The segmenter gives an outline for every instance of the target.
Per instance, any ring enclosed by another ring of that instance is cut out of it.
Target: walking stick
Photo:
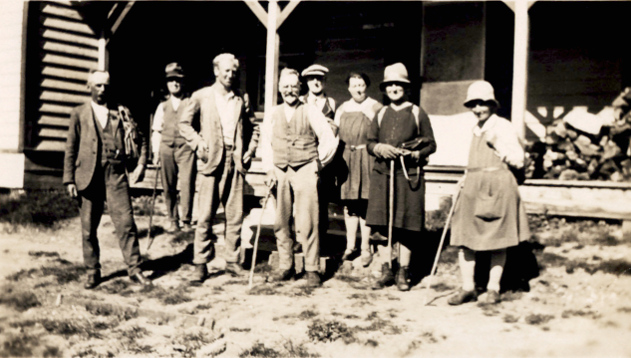
[[[265,198],[262,206],[262,210],[257,229],[255,236],[255,240],[254,244],[252,262],[251,260],[251,265],[249,277],[248,290],[252,289],[254,271],[256,260],[260,233],[265,209],[269,199],[272,193],[272,189],[273,189],[275,185],[274,183],[270,183],[268,187],[268,192]]]
[[[154,179],[153,191],[150,209],[149,221],[148,234],[148,243],[147,247],[146,252],[148,252],[154,240],[154,239],[151,234],[152,234],[152,219],[154,212],[155,202],[157,194],[157,188],[158,178],[160,175],[160,163],[159,161],[156,167],[156,175]]]
[[[395,160],[391,160],[390,163],[389,193],[389,208],[388,231],[388,249],[390,269],[392,270],[392,241],[393,231],[394,209],[394,176]]]
[[[447,231],[449,228],[450,224],[456,205],[458,199],[462,189],[459,185],[458,191],[454,194],[451,207],[446,220],[441,237],[436,255],[430,273],[428,280],[427,286],[427,290],[424,301],[424,305],[428,305],[428,301],[427,301],[432,282],[437,266],[446,235]]]

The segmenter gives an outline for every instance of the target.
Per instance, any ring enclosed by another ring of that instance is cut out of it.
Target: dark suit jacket
[[[71,113],[65,152],[63,182],[64,185],[74,183],[80,191],[86,189],[91,182],[97,165],[99,145],[98,137],[95,119],[90,101],[73,109]],[[124,165],[127,157],[125,153],[123,124],[119,116],[117,106],[107,106],[110,108],[109,115],[110,124],[115,130],[115,144],[119,154],[115,157]],[[147,158],[147,141],[144,135],[140,135],[141,142],[140,155],[138,159],[138,164],[145,165]]]
[[[209,86],[194,92],[180,117],[179,127],[181,135],[186,139],[188,144],[193,150],[197,150],[198,144],[203,140],[209,149],[208,156],[208,161],[198,166],[198,172],[205,175],[212,175],[219,165],[225,153],[221,120],[216,106],[215,95],[213,87]],[[247,169],[243,163],[243,155],[249,149],[255,150],[258,142],[259,132],[250,119],[248,111],[241,96],[235,92],[234,111],[236,124],[235,128],[233,157],[236,169],[244,175]]]

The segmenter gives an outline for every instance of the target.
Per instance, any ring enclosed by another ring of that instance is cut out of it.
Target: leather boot
[[[191,278],[190,283],[195,285],[199,285],[201,284],[207,279],[208,275],[208,270],[206,264],[195,264],[194,272]]]
[[[397,288],[401,291],[408,291],[410,290],[410,286],[408,278],[408,268],[407,266],[403,266],[401,267],[400,267],[397,273],[395,281],[396,281]]]
[[[377,290],[382,289],[392,284],[394,280],[394,276],[391,269],[389,264],[385,262],[382,266],[382,273],[381,277],[374,282],[372,286],[372,290]]]

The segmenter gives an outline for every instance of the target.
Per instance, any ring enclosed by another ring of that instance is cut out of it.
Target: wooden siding
[[[0,112],[0,151],[11,152],[19,152],[20,127],[21,85],[22,60],[24,4],[21,0],[12,0],[10,1],[3,1],[0,13],[0,104],[2,108]]]
[[[90,99],[86,83],[90,71],[97,68],[98,60],[98,41],[95,33],[85,22],[80,12],[72,6],[71,2],[55,1],[48,1],[39,3],[40,9],[39,18],[36,26],[39,26],[39,62],[30,68],[38,78],[37,88],[28,89],[38,94],[30,99],[36,103],[37,112],[32,112],[30,138],[30,148],[39,151],[63,151],[69,120],[69,115],[73,107]]]

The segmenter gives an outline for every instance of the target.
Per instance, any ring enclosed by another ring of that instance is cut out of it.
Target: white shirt
[[[305,108],[310,125],[318,140],[318,158],[322,166],[327,165],[333,158],[339,143],[339,137],[335,136],[328,122],[328,120],[318,108],[312,105],[306,104]],[[273,159],[273,149],[271,144],[273,140],[273,121],[274,116],[270,114],[264,121],[261,127],[261,131],[260,152],[264,171],[267,172],[274,168]],[[282,105],[273,107],[272,111],[283,110],[288,122],[295,112],[297,107],[291,107],[283,103]]]
[[[340,125],[341,115],[346,112],[362,112],[368,119],[372,121],[376,113],[374,110],[375,105],[380,103],[375,100],[369,97],[367,97],[363,102],[359,103],[352,99],[349,100],[343,103],[335,113],[335,124],[339,127]]]
[[[216,84],[212,86],[215,97],[216,107],[221,122],[224,141],[224,144],[229,145],[234,145],[234,134],[236,126],[234,109],[235,111],[235,102],[236,98],[234,92],[231,91],[224,95],[219,92],[215,86],[220,86]]]
[[[478,137],[483,136],[486,142],[492,146],[497,156],[501,158],[505,162],[513,167],[520,169],[524,166],[524,151],[519,138],[515,129],[511,122],[493,113],[485,122],[481,128],[476,125],[473,129],[473,134]]]
[[[109,110],[107,106],[105,105],[100,105],[96,103],[93,101],[91,101],[91,105],[95,117],[103,129],[106,127],[109,115]]]

